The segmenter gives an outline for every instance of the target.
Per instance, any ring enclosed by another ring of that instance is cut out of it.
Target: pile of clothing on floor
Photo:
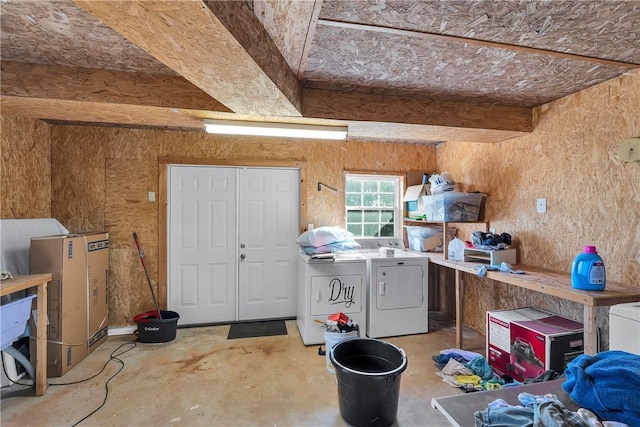
[[[539,395],[523,392],[518,394],[519,405],[512,405],[502,399],[497,399],[490,403],[486,409],[474,413],[475,427],[506,426],[535,426],[548,427],[552,426],[589,427],[640,427],[640,356],[622,351],[605,351],[594,356],[581,355],[569,363],[563,375],[548,371],[535,380],[542,381],[565,377],[562,387],[569,395],[571,399],[580,408],[574,412],[566,408],[554,394]],[[502,387],[511,385],[506,383]]]
[[[493,371],[486,359],[481,355],[474,352],[458,349],[447,349],[442,351],[438,354],[431,357],[440,372],[435,373],[443,379],[443,381],[454,387],[460,388],[467,392],[477,391],[501,388],[506,382],[497,376]]]

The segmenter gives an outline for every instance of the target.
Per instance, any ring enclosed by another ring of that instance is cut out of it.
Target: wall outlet
[[[546,198],[538,198],[536,204],[536,211],[539,213],[546,213],[547,207]]]
[[[155,200],[155,192],[148,192],[148,201],[150,202],[154,202]]]

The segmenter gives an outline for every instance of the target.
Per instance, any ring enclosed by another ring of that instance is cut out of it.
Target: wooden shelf
[[[415,219],[406,217],[402,219],[404,223],[429,224],[443,224],[443,255],[445,260],[448,259],[448,245],[451,239],[450,239],[448,231],[448,224],[484,224],[485,233],[489,231],[489,221],[439,221],[427,220]]]

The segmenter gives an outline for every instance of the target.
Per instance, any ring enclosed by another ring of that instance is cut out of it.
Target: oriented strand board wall
[[[517,138],[496,145],[448,143],[438,148],[438,169],[446,171],[467,190],[478,190],[488,193],[487,218],[497,232],[508,232],[515,238],[521,262],[569,273],[573,259],[585,245],[596,245],[599,253],[604,259],[609,280],[640,287],[640,163],[623,163],[616,158],[616,146],[624,139],[640,135],[640,73],[635,72],[539,107],[540,121],[535,131],[529,136]],[[487,309],[532,305],[552,310],[582,322],[582,307],[547,298],[540,294],[513,289],[466,275],[465,279],[470,285],[466,287],[466,304],[465,321],[476,329],[484,331],[484,316]],[[547,198],[547,214],[536,213],[536,198]],[[601,327],[606,325],[608,309],[601,309],[598,314]]]
[[[0,115],[1,164],[0,169],[0,218],[12,219],[29,218],[46,218],[51,216],[51,189],[50,172],[51,168],[50,155],[51,151],[50,132],[50,125],[37,120]]]
[[[52,176],[54,202],[51,210],[72,231],[109,230],[111,241],[111,274],[109,288],[110,326],[133,324],[133,316],[154,307],[132,237],[133,230],[139,234],[154,286],[158,279],[159,234],[158,203],[146,200],[149,190],[158,193],[158,157],[239,160],[254,161],[258,160],[307,161],[306,180],[308,222],[317,226],[343,224],[343,170],[373,171],[435,170],[435,147],[410,144],[357,143],[332,141],[282,140],[271,138],[225,137],[201,133],[69,126],[52,126],[53,165]],[[317,191],[318,180],[340,190],[337,194],[328,190]]]

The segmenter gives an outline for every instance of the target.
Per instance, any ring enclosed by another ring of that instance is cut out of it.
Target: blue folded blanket
[[[640,356],[622,351],[605,351],[594,356],[586,355],[581,355],[568,364],[565,371],[566,379],[562,387],[578,405],[592,411],[604,421],[616,421],[628,424],[630,426],[638,426],[640,418]]]

